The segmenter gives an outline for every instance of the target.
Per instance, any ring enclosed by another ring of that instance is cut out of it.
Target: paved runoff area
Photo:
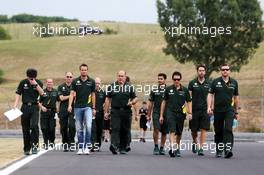
[[[89,155],[78,155],[74,152],[63,152],[59,150],[41,151],[37,156],[33,155],[27,157],[0,171],[1,175],[9,174],[18,175],[35,175],[39,174],[44,175],[49,175],[53,174],[60,175],[85,174],[98,175],[157,175],[164,174],[168,175],[172,174],[183,175],[208,175],[206,174],[223,175],[231,174],[234,175],[256,175],[263,174],[264,170],[264,142],[236,142],[233,151],[234,155],[231,159],[215,158],[215,155],[212,150],[205,151],[205,156],[201,157],[194,154],[189,150],[181,151],[183,157],[177,158],[170,158],[168,154],[164,156],[157,156],[152,154],[153,148],[153,144],[150,139],[147,143],[140,143],[137,141],[133,141],[131,145],[132,151],[125,155],[113,155],[109,150],[109,143],[103,143],[102,147],[100,152],[94,152]]]

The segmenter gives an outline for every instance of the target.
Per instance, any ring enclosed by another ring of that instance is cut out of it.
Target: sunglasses
[[[72,78],[72,76],[66,76],[66,78]]]
[[[229,71],[231,69],[221,69],[221,71]]]
[[[174,81],[180,81],[182,79],[178,78],[173,78]]]

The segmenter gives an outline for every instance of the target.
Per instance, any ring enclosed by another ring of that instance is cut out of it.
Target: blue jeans
[[[91,144],[91,140],[92,122],[92,111],[91,107],[87,107],[83,108],[74,108],[74,111],[76,123],[76,127],[78,140],[79,148],[83,148],[85,145],[85,147],[90,145]]]

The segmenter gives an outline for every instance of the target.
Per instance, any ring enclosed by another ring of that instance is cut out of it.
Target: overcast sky
[[[104,20],[122,21],[126,22],[147,23],[157,23],[156,0],[66,0],[4,0],[0,0],[0,14],[4,14],[11,15],[22,13],[27,13],[36,15],[57,16],[61,16],[69,18],[77,18],[82,21],[95,20],[95,21]],[[260,0],[262,9],[264,9],[264,0]]]

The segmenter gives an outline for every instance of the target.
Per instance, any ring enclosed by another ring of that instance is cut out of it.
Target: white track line
[[[16,162],[7,167],[2,170],[0,170],[0,175],[8,175],[12,173],[23,166],[35,159],[49,151],[50,150],[40,150],[42,151],[38,152],[38,154],[28,156],[19,161]]]

